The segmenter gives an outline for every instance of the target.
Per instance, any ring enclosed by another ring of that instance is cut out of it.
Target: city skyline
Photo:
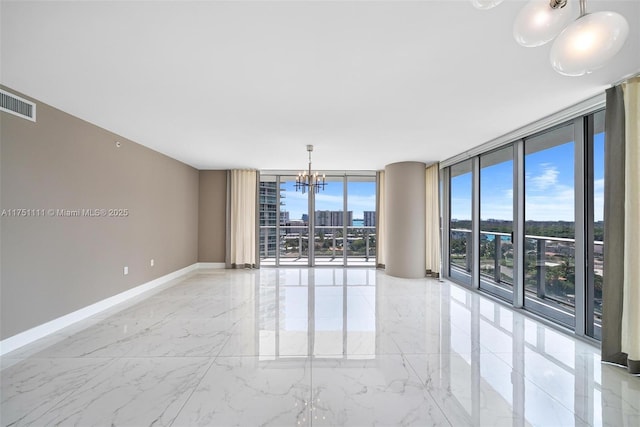
[[[356,181],[348,181],[347,211],[353,211],[353,219],[364,219],[364,211],[376,211],[376,183],[373,181],[366,182]],[[301,220],[303,214],[308,214],[308,193],[303,194],[299,191],[295,191],[295,181],[281,181],[284,196],[281,200],[282,204],[281,211],[288,211],[291,220]],[[343,183],[341,178],[340,181],[332,181],[328,178],[326,184],[325,189],[315,195],[316,204],[315,211],[344,211],[343,198]]]

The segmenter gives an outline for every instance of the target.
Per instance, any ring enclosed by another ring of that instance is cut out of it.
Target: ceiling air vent
[[[35,122],[36,120],[36,104],[20,97],[0,89],[0,110]]]

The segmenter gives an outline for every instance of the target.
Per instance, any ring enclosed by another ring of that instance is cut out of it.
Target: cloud
[[[362,211],[376,211],[376,194],[370,195],[348,195],[348,210],[354,211],[354,217],[360,217]]]
[[[556,166],[548,163],[543,163],[539,165],[542,169],[542,173],[539,175],[531,177],[528,177],[527,182],[534,190],[541,191],[545,191],[557,185],[559,172]]]
[[[594,180],[594,221],[602,221],[604,212],[604,178],[600,179]]]
[[[526,219],[528,221],[574,221],[574,207],[573,200],[559,200],[556,198],[545,197],[538,200],[534,199],[530,199],[525,203]]]
[[[341,211],[343,203],[343,198],[342,194],[338,195],[334,195],[325,193],[317,193],[315,199],[316,207],[321,206],[330,206],[323,210],[337,210],[333,207],[340,207]]]
[[[508,221],[513,219],[513,205],[510,203],[505,204],[501,203],[496,203],[486,204],[485,202],[485,206],[481,206],[481,218],[484,220],[493,219],[502,220],[506,220]]]
[[[594,192],[596,193],[605,191],[604,190],[604,178],[602,178],[600,179],[594,180]]]
[[[303,194],[300,192],[286,191],[281,192],[282,199],[295,200],[304,201],[306,202],[308,198],[308,194],[307,193]]]
[[[573,221],[575,208],[574,199],[574,188],[564,185],[557,185],[542,194],[527,191],[525,199],[525,212],[526,220],[549,221]]]
[[[573,221],[575,208],[574,203],[574,197],[573,177],[569,176],[562,178],[560,171],[556,165],[549,163],[540,163],[537,168],[539,172],[537,175],[529,175],[526,177],[525,192],[525,212],[526,220],[549,221]]]

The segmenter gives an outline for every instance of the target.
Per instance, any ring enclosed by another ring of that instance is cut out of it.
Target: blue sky
[[[574,151],[573,141],[552,148],[527,155],[525,165],[526,208],[526,220],[549,221],[574,221],[574,169],[573,165]],[[481,218],[487,219],[512,220],[512,162],[508,161],[482,169],[481,182]],[[376,203],[375,182],[348,182],[348,210],[353,210],[353,219],[363,219],[363,211],[374,211]],[[594,212],[596,221],[603,220],[604,186],[604,133],[598,133],[594,139]],[[452,178],[452,218],[462,220],[471,218],[471,173]],[[343,183],[341,177],[338,181],[327,182],[326,190],[316,195],[316,210],[330,210],[341,211],[343,207]],[[295,191],[294,181],[283,182],[284,194],[282,211],[290,211],[290,219],[300,219],[303,213],[307,213],[307,195]]]
[[[526,220],[549,221],[574,221],[574,145],[572,141],[552,148],[527,155],[525,161],[525,204]],[[512,162],[504,162],[481,170],[481,219],[512,220]],[[471,173],[452,178],[452,194],[451,215],[452,219],[465,220],[471,219]],[[594,218],[597,222],[603,219],[604,174],[604,132],[594,137]]]
[[[376,203],[376,191],[375,182],[348,182],[348,210],[353,211],[353,219],[363,219],[363,211],[375,211]],[[308,210],[308,204],[307,193],[296,192],[293,181],[283,182],[282,188],[287,190],[283,192],[284,198],[280,201],[284,202],[281,210],[290,212],[290,219],[300,219],[303,213],[306,214]],[[325,190],[316,195],[316,210],[343,211],[343,183],[341,177],[339,181],[328,181]]]

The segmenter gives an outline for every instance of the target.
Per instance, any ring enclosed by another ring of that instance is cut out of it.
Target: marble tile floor
[[[640,378],[628,375],[620,368],[600,363],[598,349],[460,286],[432,279],[410,280],[393,278],[373,269],[314,268],[264,268],[260,270],[200,270],[175,282],[173,286],[100,314],[2,357],[0,422],[2,426],[269,426],[400,426],[407,425],[426,426],[640,426]]]

